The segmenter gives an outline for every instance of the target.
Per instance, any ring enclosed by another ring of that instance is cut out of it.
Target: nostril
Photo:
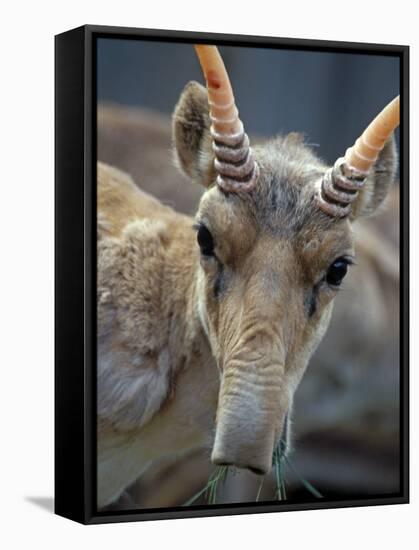
[[[255,467],[249,466],[246,468],[253,473],[260,476],[261,475],[265,475],[267,472],[263,469]]]
[[[243,463],[230,461],[220,458],[213,457],[212,462],[218,466],[235,467],[235,468],[248,470],[253,473],[257,475],[265,475],[269,472],[265,468],[257,466],[249,465]]]
[[[231,466],[235,468],[238,468],[242,470],[248,470],[254,474],[259,476],[263,476],[267,474],[268,470],[262,466],[254,466],[237,462],[235,462],[223,459],[224,458],[213,457],[212,462],[218,466]]]

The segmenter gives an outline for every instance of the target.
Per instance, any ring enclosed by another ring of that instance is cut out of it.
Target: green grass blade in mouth
[[[285,446],[283,445],[281,440],[278,444],[274,451],[272,463],[274,471],[275,477],[276,486],[275,497],[276,500],[286,500],[286,492],[284,474]]]
[[[218,466],[212,473],[209,478],[207,484],[198,492],[181,506],[190,506],[195,502],[203,495],[205,495],[208,504],[217,504],[217,493],[219,485],[223,485],[224,484],[229,470],[229,466]]]
[[[224,485],[227,476],[228,470],[228,466],[218,466],[215,471],[210,482],[208,501],[209,504],[217,504],[217,492],[219,484]]]
[[[308,481],[304,478],[301,475],[295,468],[288,458],[288,457],[284,456],[285,460],[287,464],[301,482],[307,490],[309,492],[315,497],[318,498],[324,498],[322,494]]]
[[[193,504],[197,500],[204,494],[207,492],[208,488],[208,483],[207,485],[183,504],[181,505],[184,506],[189,506]]]
[[[264,483],[265,477],[263,476],[261,480],[261,482],[259,486],[255,501],[258,502],[259,500],[262,489]]]
[[[280,440],[273,453],[272,466],[276,484],[275,499],[282,501],[287,499],[285,480],[285,465],[290,468],[308,492],[316,498],[324,498],[322,494],[307,480],[298,472],[286,454],[286,445],[284,441]],[[208,504],[217,504],[218,492],[220,486],[224,485],[228,474],[231,468],[227,466],[217,466],[211,474],[205,486],[182,505],[185,506],[190,506],[204,495]],[[257,502],[259,501],[265,477],[262,477],[255,500]]]

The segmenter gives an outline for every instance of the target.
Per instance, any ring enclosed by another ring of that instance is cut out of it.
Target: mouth
[[[289,434],[289,416],[287,412],[284,418],[283,429],[282,427],[281,436],[278,440],[273,451],[271,468],[274,469],[276,485],[276,498],[279,500],[286,500],[286,493],[284,481],[284,472],[283,470],[284,462],[288,460],[287,457]],[[218,504],[217,491],[217,487],[225,482],[230,466],[237,467],[242,467],[236,463],[222,463],[217,465],[215,471],[211,474],[205,487],[188,500],[185,504],[189,506],[204,494],[206,496],[208,504]],[[258,475],[263,475],[269,473],[256,469],[247,467],[247,469]],[[263,477],[256,498],[258,502],[263,482]],[[321,497],[320,493],[313,495]]]

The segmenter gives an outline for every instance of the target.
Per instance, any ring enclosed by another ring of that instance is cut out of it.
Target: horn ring
[[[215,168],[219,173],[220,175],[225,176],[239,180],[246,178],[247,175],[252,173],[253,169],[254,162],[252,156],[250,148],[247,152],[244,162],[240,164],[236,165],[230,163],[222,162],[217,157],[214,161]]]
[[[340,189],[333,180],[332,173],[328,172],[323,179],[322,184],[322,192],[326,199],[330,199],[337,202],[345,204],[345,205],[350,204],[356,199],[357,195],[357,191],[352,191]]]
[[[241,122],[241,128],[239,132],[228,134],[224,134],[216,131],[212,124],[210,129],[211,135],[214,140],[223,144],[231,147],[235,147],[241,144],[245,134],[243,129],[243,125]]]
[[[219,174],[216,181],[218,186],[225,192],[230,193],[248,192],[254,189],[259,175],[259,167],[256,161],[254,161],[254,167],[252,171],[249,179],[245,181],[241,181],[227,177],[223,176]]]
[[[249,140],[246,133],[244,134],[244,138],[242,143],[240,147],[233,148],[216,142],[212,142],[212,148],[215,154],[220,161],[224,161],[229,162],[233,164],[241,163],[246,157],[248,153],[249,147]]]

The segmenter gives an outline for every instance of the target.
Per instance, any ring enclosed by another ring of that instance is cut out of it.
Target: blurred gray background
[[[263,48],[247,48],[235,46],[219,48],[229,72],[240,113],[248,132],[267,136],[294,131],[304,132],[309,142],[318,145],[320,156],[331,163],[350,146],[363,128],[382,107],[399,93],[399,58],[388,56],[298,51]],[[98,77],[98,100],[134,107],[140,106],[171,114],[185,84],[191,80],[204,82],[197,58],[191,44],[184,44],[112,39],[98,39],[97,61]]]
[[[356,224],[356,266],[352,267],[336,300],[331,325],[313,358],[296,393],[293,414],[293,451],[290,458],[294,467],[326,497],[336,499],[398,492],[400,479],[399,460],[399,188],[396,182],[382,211],[377,216]],[[299,131],[304,133],[319,155],[331,163],[342,154],[386,103],[399,93],[399,58],[355,54],[247,48],[235,47],[220,48],[231,78],[240,113],[253,143],[279,133]],[[194,215],[203,189],[192,184],[174,167],[171,154],[171,114],[183,88],[189,80],[204,81],[192,45],[112,39],[99,39],[97,61],[98,121],[98,158],[129,173],[141,188],[179,211]],[[129,500],[116,503],[113,509],[158,507],[180,505],[203,487],[213,469],[208,450],[194,452],[177,460],[161,461],[128,490]],[[254,474],[236,471],[227,480],[219,495],[218,502],[247,502],[255,500],[261,480]],[[287,499],[308,501],[313,498],[294,471],[288,467],[286,474]],[[259,500],[275,500],[275,482],[271,474],[265,481]],[[197,504],[206,502],[202,497]]]

